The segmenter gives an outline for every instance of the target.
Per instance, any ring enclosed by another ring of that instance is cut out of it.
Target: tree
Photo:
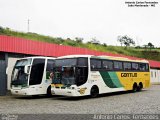
[[[120,42],[121,46],[124,44],[126,47],[126,48],[131,45],[135,45],[135,41],[131,38],[126,35],[124,36],[118,36],[117,41]]]
[[[60,37],[58,37],[55,39],[61,42],[61,43],[64,42],[64,39]]]
[[[4,32],[4,28],[0,26],[0,33],[3,33]]]
[[[148,46],[150,49],[150,51],[153,47],[154,49],[154,45],[150,42],[149,41]]]
[[[95,37],[91,39],[93,40],[89,41],[93,44],[98,44],[96,45],[100,44],[100,40],[99,42]]]
[[[77,37],[75,37],[76,42],[81,43],[83,42],[83,38]]]
[[[146,50],[148,47],[148,45],[143,45],[143,46]]]
[[[123,39],[120,38],[123,36],[118,36],[117,39],[118,43],[119,41],[122,47],[123,44]]]
[[[155,47],[154,46],[150,41],[147,45],[143,45],[146,46],[144,47],[150,49],[150,50]]]
[[[72,40],[69,38],[67,38],[67,40]]]
[[[105,43],[102,44],[104,45],[102,46],[107,47],[107,44]]]
[[[149,49],[151,52],[151,49],[155,48],[153,44],[150,42],[146,45],[143,45],[145,49]]]

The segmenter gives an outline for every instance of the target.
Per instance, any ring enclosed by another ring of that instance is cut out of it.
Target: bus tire
[[[46,93],[47,97],[51,97],[52,96],[51,91],[51,84],[47,89],[47,95]]]
[[[92,87],[90,93],[91,97],[94,98],[98,96],[99,92],[99,90],[97,86],[95,85],[93,86]]]
[[[144,83],[140,82],[138,87],[138,91],[141,91],[143,88],[143,84]]]
[[[134,83],[133,86],[132,91],[135,92],[139,89],[138,88],[137,83]]]

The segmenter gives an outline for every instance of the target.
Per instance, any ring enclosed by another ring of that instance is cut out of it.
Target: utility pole
[[[30,22],[29,24],[30,20],[28,18],[28,34],[29,32],[29,26]]]

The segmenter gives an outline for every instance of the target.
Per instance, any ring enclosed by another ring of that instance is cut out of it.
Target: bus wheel
[[[139,89],[138,88],[137,83],[134,83],[132,91],[135,92]]]
[[[93,86],[91,89],[90,95],[92,96],[90,97],[94,97],[93,98],[98,96],[99,92],[99,90],[97,86]]]
[[[140,81],[138,88],[138,91],[141,91],[143,87],[143,85]]]
[[[47,97],[51,97],[52,96],[51,91],[51,87],[50,85],[47,89]]]

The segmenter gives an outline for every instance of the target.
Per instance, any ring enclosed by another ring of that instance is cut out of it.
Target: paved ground
[[[120,114],[122,113],[127,114],[131,113],[134,114],[144,114],[142,113],[148,114],[146,113],[154,114],[159,113],[160,115],[160,85],[153,85],[148,89],[144,90],[140,92],[135,93],[125,92],[121,92],[109,94],[104,94],[97,98],[81,97],[83,98],[66,98],[58,96],[56,96],[49,98],[42,97],[42,96],[37,98],[29,97],[6,96],[0,96],[0,113],[21,114],[37,114],[41,113],[54,114],[68,114],[66,113],[75,114],[105,114],[109,114],[116,113]]]

